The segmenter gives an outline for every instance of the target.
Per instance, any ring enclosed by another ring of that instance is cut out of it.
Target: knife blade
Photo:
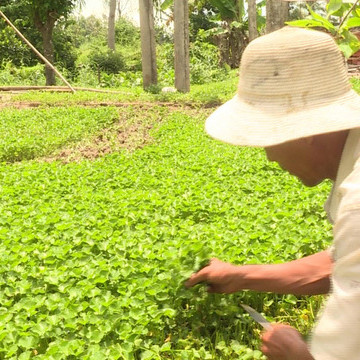
[[[272,328],[271,323],[267,320],[261,314],[251,307],[247,305],[243,304],[240,304],[244,310],[248,312],[251,317],[264,328],[264,329],[269,330]]]

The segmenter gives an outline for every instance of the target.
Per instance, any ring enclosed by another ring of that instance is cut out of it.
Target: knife
[[[247,305],[243,304],[240,304],[244,310],[248,312],[251,317],[264,328],[264,329],[269,330],[272,328],[271,323],[267,320],[258,312],[251,307]]]

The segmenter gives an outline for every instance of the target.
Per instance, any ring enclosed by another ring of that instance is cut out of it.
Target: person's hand
[[[239,266],[231,265],[233,264],[223,262],[215,258],[210,260],[208,265],[204,267],[194,274],[186,281],[185,286],[190,287],[203,282],[208,285],[208,292],[215,293],[232,293],[238,291],[242,289],[241,284],[241,276],[239,272]]]
[[[302,338],[299,332],[291,326],[282,324],[272,324],[272,328],[264,333],[262,336],[262,344],[261,351],[266,355],[269,360],[314,360],[308,349],[307,345]]]

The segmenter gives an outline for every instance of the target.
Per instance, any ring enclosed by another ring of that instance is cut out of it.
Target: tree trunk
[[[185,92],[190,92],[190,71],[189,48],[189,15],[188,0],[174,0],[174,38],[175,60],[175,86],[178,91]]]
[[[116,4],[116,0],[110,0],[109,9],[108,28],[108,46],[111,50],[115,51],[115,22]]]
[[[42,35],[43,36],[44,56],[48,59],[51,64],[54,64],[54,48],[52,40],[52,28],[50,32],[50,30],[45,31]],[[46,84],[47,86],[51,86],[56,85],[56,83],[55,72],[50,67],[46,65],[45,68]]]
[[[248,0],[248,17],[249,37],[249,41],[251,41],[258,37],[257,26],[257,15],[256,0]]]
[[[34,22],[36,27],[42,35],[44,54],[45,58],[52,64],[54,63],[54,48],[52,40],[52,36],[55,23],[57,19],[57,14],[50,12],[47,15],[46,21],[42,23],[38,12],[35,12],[34,18]],[[54,70],[49,67],[46,64],[45,66],[46,86],[52,86],[56,84],[55,74]]]
[[[139,0],[140,23],[141,37],[142,61],[143,85],[145,89],[151,85],[157,85],[157,77],[156,54],[156,46],[154,24],[153,4],[153,0]]]
[[[289,13],[289,6],[288,1],[278,0],[266,0],[266,33],[270,33],[283,27],[288,19]]]
[[[240,29],[235,28],[230,31],[228,35],[229,39],[229,48],[230,60],[229,64],[231,68],[237,68],[239,67],[242,54],[249,41],[247,35]]]

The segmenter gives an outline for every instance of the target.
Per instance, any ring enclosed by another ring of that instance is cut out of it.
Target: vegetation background
[[[76,7],[83,4],[83,0],[61,0],[51,1],[29,0],[2,0],[1,9],[33,45],[37,48],[75,85],[95,87],[129,87],[142,86],[140,29],[118,11],[117,21],[113,25],[108,18],[74,16],[73,11]],[[189,2],[190,12],[190,84],[201,84],[223,80],[227,77],[233,75],[238,67],[242,52],[249,41],[249,17],[244,0],[193,0]],[[340,0],[333,0],[327,5],[314,3],[311,8],[301,3],[288,3],[288,20],[298,20],[295,24],[299,26],[321,28],[332,33],[339,41],[343,51],[348,57],[360,47],[356,37],[347,30],[360,26],[360,10],[349,3],[344,3]],[[33,52],[20,40],[12,29],[2,20],[0,24],[0,85],[43,85],[45,81],[43,74],[44,67]],[[174,60],[172,0],[154,1],[156,26],[157,62],[159,84],[148,90],[157,92],[165,86],[172,86],[174,82]],[[264,14],[266,2],[262,0],[256,3],[257,15],[257,34],[264,34],[266,21]],[[45,73],[49,82],[49,70],[45,67]],[[55,83],[56,79],[52,73],[50,83]],[[121,11],[121,1],[117,9]],[[115,0],[109,2],[116,4]],[[110,27],[114,27],[110,33]]]

